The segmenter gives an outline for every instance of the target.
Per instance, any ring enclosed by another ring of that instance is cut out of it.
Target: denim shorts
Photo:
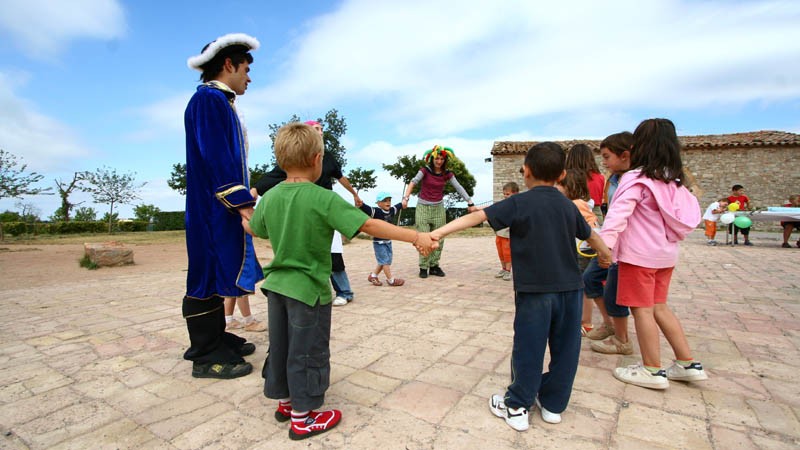
[[[392,265],[392,260],[393,254],[391,241],[373,241],[373,247],[376,259],[378,265]]]
[[[629,308],[625,306],[617,305],[616,301],[617,293],[617,279],[618,267],[616,263],[611,265],[607,270],[600,267],[597,262],[597,258],[592,258],[583,274],[584,290],[586,297],[591,298],[595,298],[602,297],[609,316],[614,317],[627,317],[629,314]],[[605,280],[605,286],[602,285]]]

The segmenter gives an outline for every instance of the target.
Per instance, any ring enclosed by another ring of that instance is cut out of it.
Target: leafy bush
[[[117,222],[115,227],[115,231],[126,232],[142,232],[146,231],[150,221],[125,221],[123,222]]]
[[[155,215],[154,231],[181,230],[185,230],[185,213],[182,211],[178,211],[166,212],[162,211]]]

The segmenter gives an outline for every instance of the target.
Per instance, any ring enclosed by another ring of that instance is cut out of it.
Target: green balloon
[[[749,217],[745,216],[739,216],[735,218],[734,223],[737,227],[742,228],[747,228],[751,227],[752,223],[752,221]]]

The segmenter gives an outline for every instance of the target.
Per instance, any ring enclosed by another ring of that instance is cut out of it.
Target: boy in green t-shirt
[[[330,244],[334,229],[350,239],[360,232],[411,243],[423,254],[430,253],[432,241],[429,234],[398,227],[381,220],[371,219],[335,193],[314,184],[322,169],[323,145],[321,137],[308,124],[292,123],[280,128],[274,146],[277,164],[287,172],[286,180],[267,192],[260,201],[249,223],[249,230],[256,236],[270,239],[275,258],[264,268],[265,280],[261,288],[268,299],[269,353],[262,372],[265,381],[264,394],[269,398],[280,400],[274,417],[281,422],[291,420],[290,438],[297,441],[327,431],[337,425],[342,418],[339,410],[313,411],[322,406],[330,377],[330,336],[332,297],[328,280],[331,273]]]

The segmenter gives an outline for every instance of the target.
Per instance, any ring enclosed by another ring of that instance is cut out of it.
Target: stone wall
[[[718,198],[728,196],[732,185],[739,184],[744,185],[746,194],[750,197],[753,207],[781,206],[788,201],[788,196],[795,193],[800,194],[800,147],[750,147],[746,148],[697,148],[684,150],[684,165],[693,175],[699,187],[698,198],[703,209]],[[524,160],[524,154],[495,154],[493,158],[493,199],[498,202],[502,197],[502,185],[509,181],[516,181],[524,191],[524,182],[519,170]],[[767,229],[776,228],[767,223],[756,223],[756,228]],[[596,159],[602,171],[599,154]]]

